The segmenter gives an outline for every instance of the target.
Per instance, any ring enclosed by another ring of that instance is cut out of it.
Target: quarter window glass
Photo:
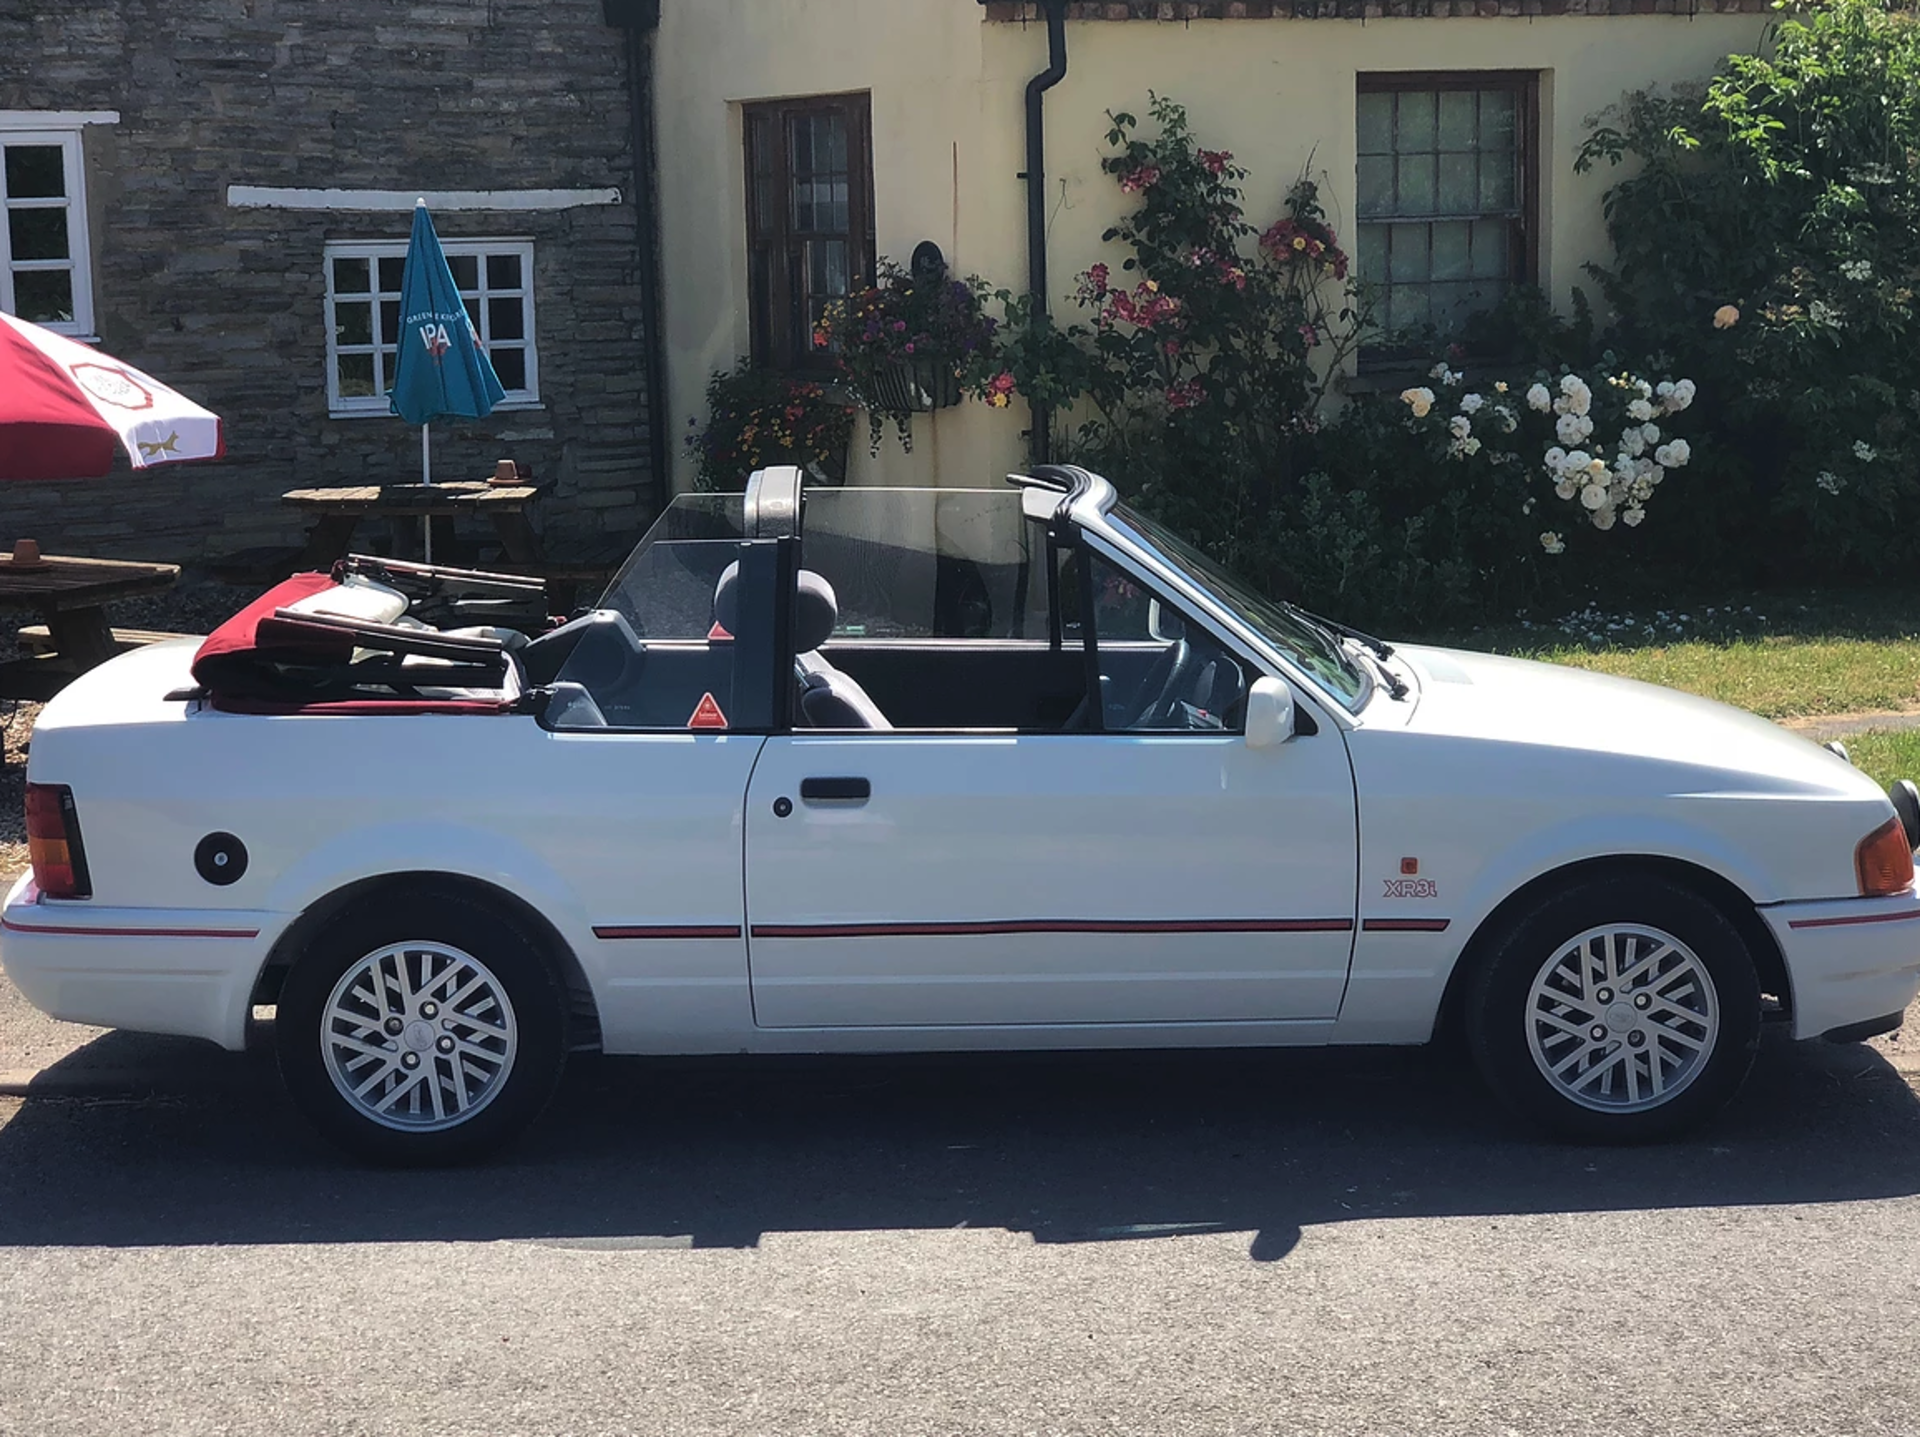
[[[832,584],[839,607],[835,639],[1047,639],[1045,571],[1031,561],[1039,533],[1024,517],[1019,493],[1012,490],[892,490],[864,487],[849,489],[809,489],[803,544],[803,564]]]
[[[744,644],[720,619],[744,627],[765,610],[744,597],[735,579],[732,608],[723,614],[715,606],[721,575],[743,557],[743,505],[740,495],[683,495],[673,502],[619,571],[597,608],[596,620],[558,671],[556,682],[580,684],[593,699],[603,723],[570,722],[564,715],[554,726],[658,731],[763,728],[770,724],[769,672],[753,672],[756,662],[765,670],[768,636],[754,633],[757,643]]]

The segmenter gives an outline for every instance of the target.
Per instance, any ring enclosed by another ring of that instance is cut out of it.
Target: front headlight
[[[1914,880],[1913,851],[1899,818],[1890,818],[1861,841],[1856,849],[1855,866],[1860,892],[1864,896],[1890,896],[1905,891]]]

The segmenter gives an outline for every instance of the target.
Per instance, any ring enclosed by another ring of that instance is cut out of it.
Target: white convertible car
[[[745,493],[676,499],[589,615],[553,628],[530,581],[360,558],[280,585],[202,642],[147,647],[90,672],[46,707],[33,741],[27,799],[33,872],[6,897],[0,962],[30,1001],[60,1019],[246,1044],[256,1006],[276,1007],[273,1037],[290,1092],[325,1133],[382,1161],[448,1161],[494,1147],[541,1111],[570,1052],[682,1053],[1423,1043],[1457,1022],[1493,1090],[1530,1117],[1584,1139],[1643,1140],[1698,1122],[1736,1091],[1771,1020],[1802,1038],[1857,1039],[1893,1028],[1920,987],[1920,906],[1911,859],[1920,810],[1827,751],[1745,713],[1653,687],[1538,664],[1378,641],[1253,593],[1083,470],[1049,466],[1003,490],[806,489],[790,468],[758,472]]]

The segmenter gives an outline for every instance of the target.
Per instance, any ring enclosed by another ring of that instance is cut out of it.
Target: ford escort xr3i
[[[299,1106],[338,1143],[377,1160],[434,1163],[488,1151],[535,1118],[575,1050],[630,1054],[1423,1043],[1457,1021],[1490,1087],[1533,1120],[1582,1139],[1646,1140],[1695,1124],[1734,1094],[1769,1020],[1804,1038],[1856,1039],[1894,1027],[1920,987],[1920,907],[1911,859],[1920,810],[1904,785],[1890,797],[1840,757],[1746,713],[1650,686],[1542,664],[1378,641],[1253,592],[1084,470],[1047,466],[1001,490],[802,489],[797,469],[756,472],[744,494],[676,498],[590,612],[556,628],[532,581],[362,558],[281,584],[208,637],[128,653],[75,681],[40,716],[27,777],[33,871],[6,898],[0,962],[29,1001],[58,1018],[246,1045],[255,1006],[272,1005],[280,1067]]]

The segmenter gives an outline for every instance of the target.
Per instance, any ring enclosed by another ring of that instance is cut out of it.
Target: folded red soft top
[[[192,671],[196,683],[218,692],[221,678],[236,666],[229,660],[236,656],[248,661],[260,657],[273,658],[276,636],[275,611],[337,586],[331,575],[322,573],[304,573],[282,581],[218,626],[196,650]],[[305,635],[288,635],[285,623],[277,625],[279,643],[292,639],[294,651],[286,656],[299,661],[311,661],[315,656],[311,641],[301,642]],[[351,656],[352,641],[332,644],[341,663]]]
[[[430,629],[403,630],[389,624],[345,618],[330,613],[288,614],[293,605],[343,586],[333,574],[309,573],[293,576],[268,590],[218,627],[202,643],[192,662],[192,676],[218,709],[254,713],[499,713],[512,707],[512,697],[503,691],[496,697],[483,691],[505,680],[508,663],[497,644],[439,634]],[[407,670],[403,653],[450,649],[459,664],[444,671]],[[480,692],[458,690],[471,685],[483,686]],[[365,656],[365,649],[393,651]]]

